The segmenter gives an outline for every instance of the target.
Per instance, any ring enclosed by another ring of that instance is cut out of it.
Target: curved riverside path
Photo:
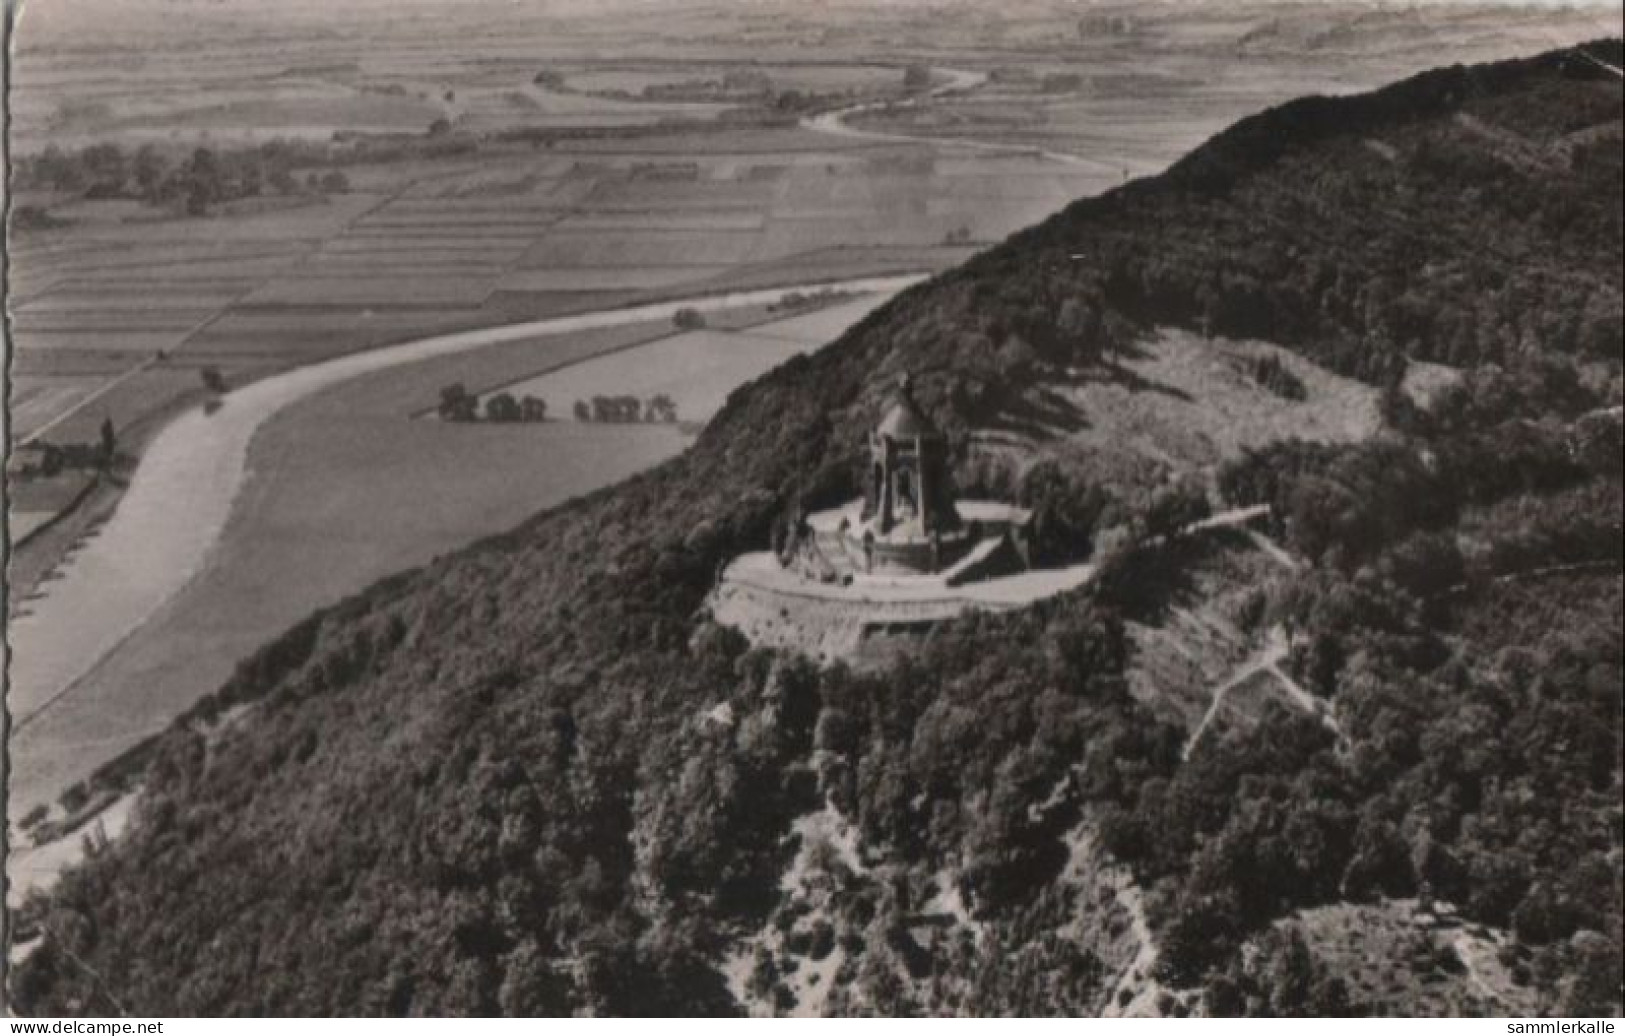
[[[866,293],[894,293],[925,279],[926,273],[782,286],[766,289],[700,296],[443,335],[352,354],[259,380],[229,394],[212,414],[202,407],[185,413],[166,426],[146,449],[130,486],[111,519],[66,562],[61,577],[48,582],[11,625],[7,700],[14,736],[30,727],[105,657],[199,573],[226,524],[244,482],[250,443],[262,424],[288,406],[340,382],[393,367],[534,337],[671,319],[680,308],[704,312],[767,303],[792,292],[811,293],[827,289]]]

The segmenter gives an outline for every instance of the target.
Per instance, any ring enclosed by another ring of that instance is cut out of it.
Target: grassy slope
[[[1030,615],[965,623],[920,660],[872,678],[817,673],[755,653],[693,617],[720,560],[759,543],[793,494],[818,504],[850,490],[847,462],[895,373],[916,371],[922,399],[952,430],[992,427],[1030,412],[1050,365],[1111,349],[1143,321],[1212,325],[1223,334],[1264,337],[1373,381],[1392,374],[1402,351],[1462,363],[1515,357],[1540,320],[1597,314],[1555,329],[1547,348],[1617,372],[1619,219],[1617,147],[1580,149],[1566,177],[1534,173],[1459,126],[1462,108],[1542,141],[1619,116],[1618,82],[1559,57],[1440,72],[1362,98],[1301,101],[1237,125],[1162,177],[1083,202],[882,309],[816,357],[795,361],[735,395],[688,455],[314,616],[258,656],[159,746],[141,813],[126,840],[70,878],[40,920],[50,937],[12,986],[29,1010],[155,1013],[351,1011],[727,1011],[731,1004],[717,966],[735,939],[771,918],[791,820],[828,800],[858,827],[865,852],[892,865],[889,882],[854,878],[842,887],[837,938],[854,959],[847,1009],[1092,1010],[1102,990],[1099,959],[1053,938],[1081,910],[1053,880],[1066,855],[1061,840],[1103,802],[1135,804],[1135,788],[1177,777],[1178,732],[1159,726],[1128,699],[1112,601],[1064,601]],[[906,919],[942,866],[957,872],[962,896],[995,927],[978,948],[922,948]],[[1252,766],[1284,772],[1337,765],[1319,740],[1274,724],[1257,759],[1209,760],[1219,789]],[[919,953],[964,980],[949,1001],[918,981]],[[1410,160],[1405,178],[1366,140],[1376,134]],[[1456,345],[1470,315],[1427,319],[1468,305],[1485,332]],[[258,705],[229,726],[215,715],[244,700]],[[1147,859],[1145,879],[1167,885],[1167,860]],[[731,703],[731,726],[702,718],[722,700]],[[1087,241],[1088,263],[1064,258]]]

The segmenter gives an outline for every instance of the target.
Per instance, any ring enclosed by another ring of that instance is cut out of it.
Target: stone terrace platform
[[[842,658],[859,663],[878,652],[869,650],[892,635],[917,635],[971,610],[1001,611],[1015,609],[1088,584],[1096,569],[1091,563],[1056,569],[1038,569],[951,586],[952,570],[934,575],[907,576],[854,574],[849,583],[819,583],[782,567],[771,552],[743,554],[727,567],[709,601],[716,621],[740,630],[753,644],[799,651],[824,662]]]
[[[1018,608],[1087,584],[1096,570],[1090,565],[1033,570],[1028,535],[1032,514],[1019,506],[987,500],[956,500],[949,472],[947,440],[911,397],[909,378],[902,376],[891,407],[870,433],[864,496],[842,507],[809,515],[775,551],[742,555],[726,567],[708,603],[715,620],[740,630],[753,644],[797,651],[822,661],[844,659],[857,664],[884,659],[889,650],[971,610],[1000,611]]]

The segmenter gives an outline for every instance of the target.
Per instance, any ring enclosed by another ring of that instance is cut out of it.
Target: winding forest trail
[[[1264,645],[1244,662],[1227,678],[1212,689],[1210,703],[1202,719],[1185,744],[1182,754],[1187,760],[1217,717],[1229,692],[1260,674],[1268,674],[1290,702],[1302,711],[1315,717],[1341,740],[1343,733],[1329,704],[1306,689],[1281,666],[1291,652],[1290,638],[1284,626],[1277,624],[1267,631]],[[1267,535],[1254,529],[1242,529],[1254,546],[1288,572],[1300,571],[1302,563]],[[1269,513],[1269,505],[1257,505],[1219,513],[1200,525],[1203,529],[1220,526],[1241,526],[1246,522]]]
[[[1264,646],[1234,671],[1230,677],[1214,687],[1208,709],[1184,746],[1183,757],[1188,759],[1200,741],[1215,721],[1229,692],[1260,674],[1269,675],[1288,701],[1298,709],[1316,718],[1341,740],[1342,731],[1329,704],[1306,689],[1280,666],[1290,654],[1290,640],[1283,625],[1275,625],[1267,632]]]
[[[1217,716],[1228,693],[1236,687],[1264,672],[1279,675],[1278,664],[1287,657],[1289,650],[1288,642],[1283,630],[1278,626],[1270,631],[1263,648],[1246,661],[1228,678],[1213,689],[1210,704],[1201,721],[1189,737],[1183,750],[1183,757],[1188,759]]]

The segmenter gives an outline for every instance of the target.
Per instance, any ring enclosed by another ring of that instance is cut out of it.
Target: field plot
[[[547,402],[549,414],[571,420],[574,402],[598,396],[632,395],[642,399],[665,393],[676,403],[678,418],[686,422],[705,422],[719,410],[731,391],[793,357],[822,346],[885,300],[865,297],[808,314],[738,330],[707,329],[679,334],[575,364],[502,389],[517,395],[536,395]]]
[[[727,265],[708,266],[667,266],[531,269],[505,275],[497,289],[507,292],[540,293],[577,292],[596,290],[669,288],[711,278],[729,270]]]
[[[49,292],[90,300],[107,293],[144,296],[155,288],[169,294],[207,295],[209,303],[220,302],[261,276],[281,268],[298,251],[295,244],[279,242],[165,241],[153,232],[144,240],[133,240],[120,228],[73,228],[50,247],[42,247],[35,236],[13,238],[12,266],[17,272],[13,285],[12,312],[34,309],[72,310],[58,301],[39,307],[36,301]]]
[[[521,391],[523,385],[561,368],[590,360],[595,356],[641,346],[671,336],[673,330],[669,321],[652,321],[572,332],[565,335],[548,335],[490,346],[459,358],[456,365],[425,366],[420,377],[401,383],[410,386],[400,397],[406,413],[414,417],[433,416],[438,405],[440,389],[455,382],[463,384],[473,395],[484,396],[500,390]],[[552,413],[552,419],[568,419],[568,413]]]
[[[427,333],[466,328],[488,322],[478,308],[417,306],[372,308],[362,303],[329,307],[273,305],[256,308],[239,307],[225,314],[191,340],[184,355],[241,363],[288,364],[313,361],[356,350],[402,341]]]
[[[458,125],[471,130],[503,129],[518,126],[572,127],[621,127],[648,126],[675,120],[707,120],[715,118],[726,106],[716,104],[632,101],[552,91],[526,83],[473,92],[462,109]]]
[[[12,378],[9,405],[9,418],[11,434],[15,437],[25,436],[58,414],[76,405],[95,388],[95,383],[83,377],[33,375]]]
[[[310,306],[343,305],[423,308],[476,307],[492,289],[489,280],[483,277],[409,276],[392,276],[372,271],[366,276],[335,276],[334,272],[316,269],[298,276],[280,277],[255,290],[245,301],[248,306],[280,305],[289,306]]]
[[[51,313],[17,313],[11,325],[20,338],[38,333],[48,335],[82,334],[103,336],[102,348],[130,349],[122,336],[128,332],[162,335],[177,343],[208,316],[211,310],[145,308],[140,314],[131,314],[108,308],[100,308]]]
[[[290,74],[286,62],[254,44],[227,37],[204,53],[170,52],[159,62],[148,63],[140,50],[132,50],[123,67],[107,68],[93,53],[55,52],[45,55],[23,50],[12,83],[14,131],[23,145],[48,140],[64,147],[103,141],[188,140],[239,141],[299,137],[324,139],[336,132],[420,130],[444,110],[429,97],[367,89],[355,71],[329,67],[324,74]]]
[[[648,89],[711,82],[721,83],[729,75],[759,77],[769,88],[819,92],[853,91],[880,92],[901,87],[901,73],[896,68],[880,64],[789,64],[748,62],[721,63],[687,62],[655,68],[634,65],[622,68],[593,67],[588,70],[567,72],[566,78],[569,89],[584,92],[622,92],[637,95]]]
[[[365,132],[420,131],[442,113],[439,107],[414,98],[368,95],[346,90],[294,93],[273,90],[271,96],[246,91],[204,104],[163,106],[147,112],[126,112],[83,130],[85,137],[164,138],[175,125],[184,125],[192,132],[226,140],[247,140],[283,138],[325,139],[339,132]]]
[[[743,209],[688,213],[673,213],[661,211],[609,211],[583,208],[560,227],[572,231],[617,231],[656,234],[680,232],[744,232],[759,231],[768,217],[763,211]]]
[[[111,420],[119,431],[121,442],[130,443],[131,436],[126,434],[132,427],[149,423],[172,407],[202,394],[198,368],[187,365],[161,365],[133,372],[128,368],[60,379],[78,384],[72,396],[60,396],[31,408],[26,426],[19,420],[13,427],[13,435],[27,435],[65,414],[65,419],[55,422],[43,437],[44,441],[59,443],[90,443],[96,441],[103,419]],[[91,393],[100,390],[115,379],[120,379],[92,402],[70,413],[66,413]],[[15,385],[32,384],[38,376],[13,374]],[[48,376],[50,381],[58,381],[57,376]]]
[[[586,208],[602,212],[678,212],[687,214],[757,210],[774,199],[780,190],[779,184],[762,179],[700,180],[698,163],[685,163],[664,174],[647,174],[635,169],[625,179],[606,177],[586,201]]]
[[[594,231],[578,230],[571,225],[554,232],[524,252],[518,263],[523,269],[541,269],[557,267],[594,268],[630,266],[734,265],[750,259],[758,243],[753,233],[722,230],[649,233],[636,230],[617,231],[607,230]]]
[[[18,248],[15,263],[32,271],[31,290],[12,301],[11,316],[17,344],[16,369],[23,372],[78,375],[96,379],[96,384],[162,352],[176,356],[190,337],[210,324],[269,277],[281,272],[299,259],[305,247],[298,240],[213,240],[173,236],[166,224],[164,237],[132,238],[127,227],[91,227],[69,248]],[[235,357],[226,357],[227,365],[237,365]]]
[[[187,327],[229,301],[242,290],[242,283],[188,283],[160,282],[144,283],[119,280],[105,281],[95,288],[83,282],[60,283],[47,292],[20,304],[14,310],[14,316],[39,319],[41,324],[62,320],[72,321],[79,314],[107,313],[133,317],[133,323],[163,326],[164,321],[177,319]]]
[[[1234,118],[1295,95],[1354,90],[1440,63],[1551,48],[1554,15],[1462,18],[1447,40],[1428,35],[1419,9],[1381,13],[1359,48],[1302,30],[1324,16],[1291,9],[1266,23],[1229,5],[1136,10],[1133,35],[1091,39],[1069,3],[1024,18],[855,5],[832,24],[822,5],[625,12],[583,5],[566,19],[501,3],[405,0],[244,5],[200,0],[52,0],[29,4],[10,75],[13,151],[117,143],[129,164],[145,142],[182,161],[204,146],[235,162],[252,146],[297,139],[296,182],[210,205],[207,217],[143,201],[144,190],[42,176],[9,264],[19,431],[44,426],[112,383],[113,388],[51,429],[53,441],[92,442],[105,418],[135,452],[150,431],[204,399],[203,372],[216,367],[233,391],[266,374],[424,335],[698,293],[944,268],[1079,197],[1160,168]],[[225,680],[239,659],[315,607],[671,456],[687,441],[681,428],[581,424],[568,419],[578,397],[671,394],[685,422],[710,415],[733,385],[834,337],[870,300],[746,328],[674,333],[669,322],[512,343],[333,386],[278,413],[249,444],[250,476],[205,567],[38,722],[12,732],[12,801],[46,800]],[[1370,398],[1316,369],[1292,367],[1309,393],[1301,402],[1270,396],[1247,372],[1268,344],[1156,340],[1109,377],[1085,378],[1069,391],[1085,422],[1046,447],[1112,456],[1136,471],[1204,467],[1246,444],[1288,433],[1331,440],[1369,435],[1377,412]],[[1251,659],[1258,635],[1231,612],[1277,562],[1249,541],[1199,575],[1227,598],[1223,611],[1176,600],[1168,616],[1132,626],[1141,657],[1172,660],[1165,670],[1137,668],[1135,690],[1171,719],[1201,721],[1205,693]],[[84,564],[120,499],[109,486],[46,534],[23,570],[43,574],[67,556],[91,592],[76,598],[51,579],[29,607],[77,616],[42,634],[88,662],[84,619],[161,537],[141,534],[108,571]],[[972,91],[855,118],[856,126],[921,139],[885,140],[796,126],[797,115],[899,92],[904,61],[988,78]],[[411,420],[453,382],[543,395],[554,419],[520,426]],[[196,536],[198,477],[163,486],[154,527]],[[28,487],[11,532],[28,531],[67,499],[64,483]],[[1243,678],[1218,721],[1246,722],[1273,692],[1266,681]],[[779,95],[748,96],[763,80],[736,76],[737,98],[704,85],[737,72],[758,73]],[[1346,938],[1338,970],[1357,976],[1363,946]],[[1459,950],[1474,983],[1491,972]],[[219,421],[194,440],[219,441]]]

